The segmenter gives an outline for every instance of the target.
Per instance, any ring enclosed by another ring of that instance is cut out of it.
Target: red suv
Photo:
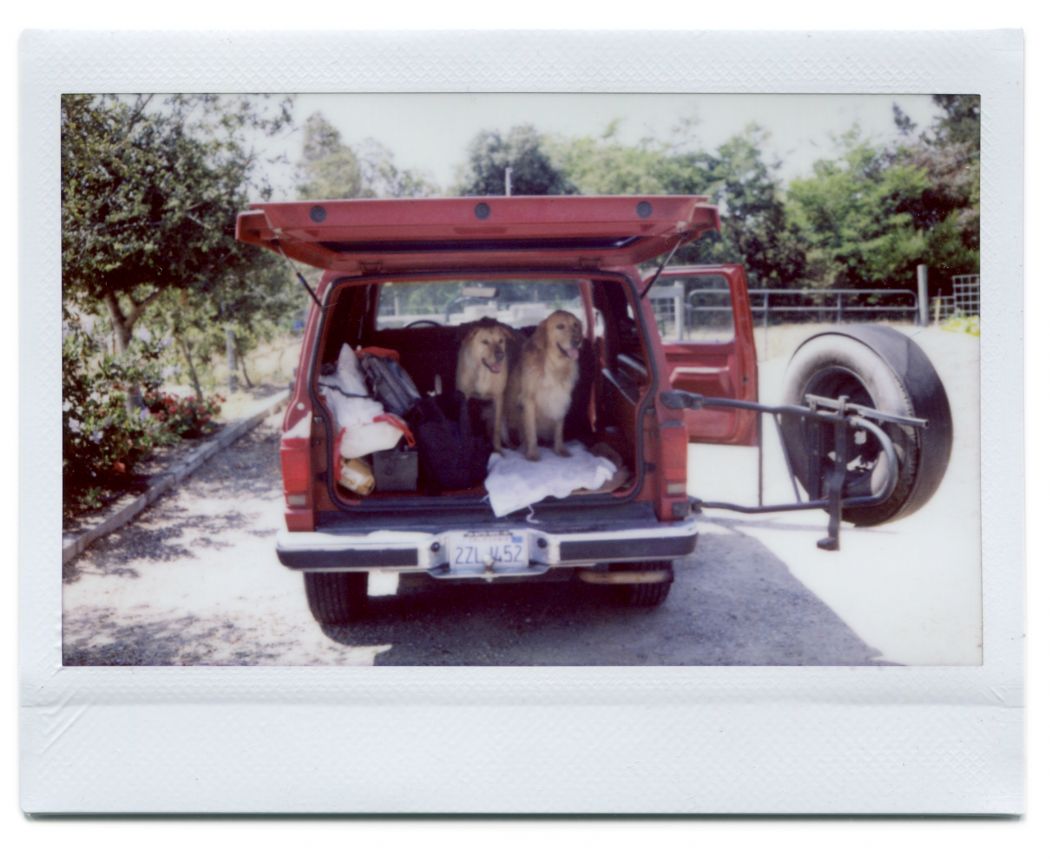
[[[757,365],[745,274],[737,264],[679,270],[676,277],[703,281],[704,320],[712,335],[689,343],[665,331],[665,346],[639,265],[720,227],[717,208],[701,196],[574,197],[568,196],[260,203],[238,217],[236,237],[324,271],[314,288],[292,397],[284,419],[281,453],[287,528],[278,538],[277,553],[284,566],[303,572],[310,607],[320,623],[344,624],[366,608],[368,573],[379,572],[446,580],[504,580],[572,577],[614,589],[631,604],[656,605],[667,597],[673,578],[673,561],[694,551],[698,532],[686,486],[687,444],[692,441],[750,445],[756,442],[758,413],[718,399],[753,405],[757,397]],[[583,324],[578,376],[565,424],[567,437],[615,462],[617,479],[594,491],[547,499],[502,517],[495,516],[483,485],[445,490],[412,482],[360,495],[338,481],[340,431],[319,380],[339,359],[345,345],[396,359],[420,393],[454,390],[458,347],[464,324],[485,317],[527,336],[553,309],[572,311]],[[707,401],[706,409],[684,412],[689,396]]]

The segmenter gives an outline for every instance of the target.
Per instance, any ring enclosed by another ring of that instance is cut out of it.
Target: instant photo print
[[[1018,31],[931,33],[26,33],[21,40],[21,802],[28,814],[226,813],[603,814],[1018,814],[1023,813],[1022,195],[1022,39]]]

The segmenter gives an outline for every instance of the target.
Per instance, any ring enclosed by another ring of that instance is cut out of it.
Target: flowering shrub
[[[166,430],[179,437],[197,437],[214,430],[216,426],[214,418],[220,411],[224,398],[220,395],[216,394],[201,400],[192,395],[181,398],[174,394],[153,390],[146,393],[144,400],[149,411]]]
[[[63,488],[64,510],[68,513],[101,505],[107,490],[125,483],[136,462],[155,445],[170,439],[170,433],[143,407],[134,405],[136,391],[159,385],[160,377],[156,357],[147,346],[135,346],[121,356],[102,355],[92,337],[78,326],[67,322],[68,329],[63,338],[63,393],[62,412],[63,434]]]

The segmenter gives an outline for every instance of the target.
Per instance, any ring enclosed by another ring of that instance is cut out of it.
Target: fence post
[[[836,298],[836,323],[841,324],[843,321],[843,293],[838,291]]]
[[[926,264],[920,264],[917,266],[918,306],[919,325],[924,326],[929,326],[928,278],[928,268]]]

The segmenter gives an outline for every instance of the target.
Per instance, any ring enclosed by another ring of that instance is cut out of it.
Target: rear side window
[[[535,326],[555,310],[567,310],[583,320],[583,309],[579,285],[576,280],[513,280],[408,282],[388,282],[380,285],[376,329],[384,330],[426,325],[455,326],[485,317],[494,318],[514,328]]]
[[[728,280],[721,273],[677,278],[671,280],[663,279],[652,288],[649,295],[662,339],[667,342],[728,343],[734,340],[734,319]]]

